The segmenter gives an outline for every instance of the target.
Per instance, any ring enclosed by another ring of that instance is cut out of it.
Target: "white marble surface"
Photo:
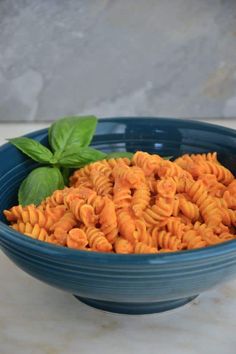
[[[73,296],[46,285],[24,273],[8,260],[4,254],[0,252],[0,354],[89,354],[93,353],[102,354],[158,353],[163,354],[236,354],[236,280],[229,282],[201,295],[190,304],[178,309],[166,313],[140,316],[133,316],[113,314],[91,308],[77,301]],[[41,128],[43,125],[6,125],[0,124],[0,143],[4,142],[5,137],[14,136]],[[236,121],[225,121],[225,125],[236,128]]]
[[[108,0],[91,1],[77,0],[58,1],[54,0],[1,0],[0,5],[0,120],[51,120],[61,116],[72,114],[95,113],[99,116],[128,115],[149,115],[187,117],[230,117],[235,115],[236,105],[236,39],[235,20],[236,4],[235,0],[120,0],[116,1]]]

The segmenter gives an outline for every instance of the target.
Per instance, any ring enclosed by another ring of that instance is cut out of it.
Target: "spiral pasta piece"
[[[45,203],[46,204],[52,207],[59,205],[63,205],[64,200],[64,196],[69,192],[69,189],[67,188],[65,188],[61,190],[57,190],[53,192],[52,196],[46,198]]]
[[[234,177],[232,173],[226,168],[218,163],[213,162],[209,161],[202,161],[200,162],[193,162],[191,166],[190,164],[187,171],[191,173],[194,178],[198,178],[200,176],[204,174],[212,174],[216,176],[217,181],[222,183],[225,185],[229,185],[234,179]]]
[[[222,223],[225,225],[229,225],[228,226],[232,224],[234,226],[236,226],[236,211],[231,209],[223,208],[223,206],[220,210],[222,219]]]
[[[207,161],[219,164],[219,162],[217,159],[217,153],[215,152],[211,153],[195,154],[187,155],[189,154],[185,154],[175,160],[174,162],[181,167],[181,168],[186,169],[194,163],[199,163]]]
[[[46,218],[44,214],[41,210],[38,210],[34,203],[23,208],[21,208],[10,210],[12,213],[12,217],[17,215],[17,219],[16,217],[15,220],[19,220],[24,222],[25,223],[29,223],[32,225],[39,224],[41,227],[45,225],[46,221]],[[8,217],[9,219],[10,215],[5,214],[7,218]]]
[[[27,222],[26,223],[22,222],[18,222],[20,223],[16,223],[11,226],[13,229],[26,235],[31,237],[32,238],[37,239],[41,241],[45,241],[48,236],[47,230],[41,227],[37,224],[33,225]]]
[[[189,174],[179,166],[176,164],[172,162],[167,160],[163,160],[161,163],[159,168],[158,169],[158,173],[159,177],[163,178],[170,177],[181,177],[186,176],[186,178]]]
[[[8,221],[11,222],[17,221],[17,220],[21,219],[21,214],[22,216],[23,209],[22,205],[16,205],[18,206],[14,206],[8,210],[4,210],[3,213]]]
[[[100,173],[107,177],[110,177],[112,172],[112,169],[109,164],[107,160],[102,160],[91,164],[91,167],[89,176],[92,174],[90,173],[95,171]]]
[[[67,232],[73,228],[77,223],[77,222],[73,214],[69,211],[67,211],[62,217],[61,219],[51,226],[50,231],[52,231],[54,236],[58,242],[59,243],[63,245],[67,244],[66,243],[67,236]]]
[[[134,245],[128,241],[128,240],[121,237],[117,237],[115,241],[114,248],[116,253],[123,254],[129,254],[134,252]]]
[[[135,228],[134,235],[136,239],[139,242],[141,242],[149,246],[153,246],[153,241],[152,237],[147,231],[146,223],[142,220],[137,219],[136,221],[135,219]]]
[[[140,186],[140,178],[131,167],[124,165],[120,166],[116,166],[113,170],[113,176],[116,182],[117,179],[121,181],[122,182],[127,183],[132,187],[136,188]]]
[[[199,175],[198,180],[201,180],[208,191],[210,195],[221,198],[223,195],[226,188],[224,185],[224,184],[218,182],[216,176],[212,174],[204,174],[200,176]]]
[[[179,208],[180,210],[183,214],[184,215],[191,220],[194,221],[199,219],[199,210],[198,206],[191,202],[187,200],[186,199],[183,195],[180,195],[179,198]]]
[[[99,171],[93,170],[91,172],[91,180],[93,184],[93,186],[98,195],[104,196],[108,195],[112,193],[113,186],[111,181],[110,178],[105,175]]]
[[[176,191],[177,188],[176,183],[173,178],[165,178],[167,179],[162,179],[158,181],[157,182],[157,187],[156,187],[158,195],[164,198],[174,198]]]
[[[204,247],[206,246],[206,242],[202,239],[201,235],[195,230],[189,230],[185,232],[182,239],[182,243],[185,245],[184,248],[186,247],[188,249],[192,249]]]
[[[185,176],[185,175],[180,177],[178,176],[168,177],[168,180],[172,180],[176,185],[176,193],[186,193],[189,187],[192,183],[194,181],[191,175],[189,176]]]
[[[104,252],[111,252],[112,250],[112,246],[108,241],[105,236],[98,228],[94,227],[90,227],[86,228],[86,233],[89,245],[92,249],[97,251]]]
[[[35,205],[29,205],[23,209],[20,219],[25,223],[29,222],[30,223],[33,225],[38,224],[42,227],[44,226],[46,222],[46,218],[43,212],[42,213],[40,209],[39,211]]]
[[[118,233],[117,224],[117,219],[115,207],[114,203],[109,198],[105,197],[104,200],[104,206],[100,213],[99,220],[99,221],[101,225],[101,230],[109,242],[112,244],[115,242]]]
[[[96,224],[97,218],[95,214],[94,208],[89,204],[86,203],[84,199],[80,199],[76,194],[73,200],[73,197],[69,199],[67,198],[65,202],[66,202],[68,208],[72,213],[76,219],[78,221],[79,221],[83,222],[85,226],[91,226]]]
[[[193,155],[185,154],[181,156],[174,160],[174,163],[180,167],[185,170],[188,170],[189,166],[192,166],[193,162],[194,162],[191,156]]]
[[[217,158],[217,152],[212,152],[214,153],[208,152],[210,153],[195,154],[191,154],[190,157],[195,161],[200,161],[198,160],[202,161],[203,160],[212,162],[220,164],[219,163],[219,162]]]
[[[231,195],[236,197],[236,179],[234,179],[227,187],[227,191],[229,191]]]
[[[171,234],[171,233],[164,230],[158,230],[154,229],[152,233],[152,238],[154,243],[157,248],[172,249],[170,250],[176,251],[182,249],[182,245],[181,240],[174,235]]]
[[[105,175],[105,176],[109,176],[111,173],[112,169],[110,166],[109,162],[106,160],[102,160],[94,163],[91,163],[78,170],[76,170],[70,178],[70,186],[74,186],[79,183],[78,182],[80,178],[87,177],[89,178],[92,170],[96,170]]]
[[[133,164],[141,168],[142,168],[143,172],[144,172],[145,176],[150,176],[153,172],[157,170],[160,164],[163,159],[158,155],[151,155],[145,152],[139,151],[137,151],[134,155],[132,159]]]
[[[167,198],[157,197],[156,201],[156,205],[152,207],[158,215],[159,213],[160,219],[160,220],[164,220],[163,219],[171,216],[173,211],[174,205],[174,199],[170,198]]]
[[[95,193],[94,194],[88,197],[86,201],[86,203],[92,206],[94,210],[96,215],[99,215],[104,205],[104,197],[100,196]]]
[[[149,246],[146,244],[141,242],[137,242],[134,247],[134,253],[137,254],[145,254],[156,253],[158,252],[156,248],[154,247]]]
[[[94,226],[96,223],[98,219],[96,215],[95,214],[94,208],[90,205],[89,204],[85,204],[81,206],[80,211],[80,219],[82,223],[86,226]]]
[[[115,205],[116,209],[124,208],[123,209],[129,208],[132,198],[131,193],[131,189],[128,183],[124,182],[123,182],[118,179],[115,183],[113,190],[113,201]]]
[[[25,207],[20,206],[11,208],[9,211],[4,211],[4,213],[6,217],[9,221],[21,221],[26,224],[27,223],[31,223],[29,224],[34,225],[38,224],[41,227],[50,228],[51,226],[62,214],[60,209],[54,207],[53,209],[53,213],[50,213],[50,207],[48,206],[45,212],[35,206],[35,205],[32,204]]]
[[[131,206],[134,213],[137,217],[140,217],[148,205],[150,200],[150,192],[148,186],[144,183],[142,183],[138,189],[134,192],[131,203]]]
[[[80,210],[81,206],[85,204],[85,201],[82,199],[76,198],[71,200],[68,202],[67,200],[68,204],[68,209],[69,209],[78,221],[80,218]]]
[[[96,191],[93,190],[93,189],[81,186],[79,186],[79,187],[73,190],[72,189],[72,193],[76,193],[75,194],[78,198],[83,199],[86,201],[90,198],[94,197],[96,194],[97,196]]]
[[[225,241],[229,241],[235,239],[235,235],[229,232],[222,232],[222,233],[218,235],[218,236],[220,240],[220,242]]]
[[[127,165],[128,167],[131,163],[130,159],[126,157],[125,158],[119,157],[121,158],[113,158],[106,160],[102,160],[102,162],[106,161],[106,162],[111,169],[114,169],[114,167],[122,165]]]
[[[74,228],[70,230],[67,236],[66,242],[67,246],[67,247],[76,249],[85,250],[87,245],[88,245],[88,240],[85,232],[82,230],[78,228]]]
[[[143,213],[143,218],[148,226],[154,225],[163,220],[171,216],[173,211],[174,201],[163,198],[159,198],[157,201],[156,205],[154,205],[151,207],[147,207],[145,211]]]
[[[93,188],[93,185],[91,179],[87,176],[78,176],[75,180],[75,177],[73,181],[73,178],[71,184],[73,187],[78,187],[82,186],[88,188]]]
[[[137,241],[137,238],[134,232],[135,230],[135,220],[130,209],[121,209],[117,210],[117,220],[118,230],[121,236],[129,241],[129,242],[134,243]]]
[[[221,222],[222,218],[221,214],[217,206],[217,204],[214,198],[208,195],[206,190],[202,182],[201,181],[197,181],[192,183],[191,187],[188,189],[188,193],[191,198],[192,198],[193,202],[197,205],[199,209],[201,214],[206,222],[211,225],[214,226],[218,225]]]
[[[180,240],[181,240],[185,230],[186,230],[186,226],[181,220],[179,217],[169,217],[166,223],[166,228],[169,233],[175,236]]]
[[[236,207],[236,196],[232,195],[229,190],[226,190],[223,195],[223,200],[224,200],[226,205],[225,206],[230,209],[234,209],[235,211]]]

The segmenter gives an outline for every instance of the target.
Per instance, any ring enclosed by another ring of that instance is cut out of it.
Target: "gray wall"
[[[236,117],[236,1],[232,0],[161,0],[99,0],[95,1],[83,0],[0,0],[0,121],[13,120],[51,120],[65,115],[91,113],[101,116],[122,115],[149,115],[187,117]]]

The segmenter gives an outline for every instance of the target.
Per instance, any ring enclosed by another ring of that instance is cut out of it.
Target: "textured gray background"
[[[94,1],[64,0],[0,0],[0,120],[25,120],[29,121],[54,119],[65,115],[91,113],[101,116],[122,115],[151,115],[185,117],[236,117],[236,0],[165,0],[161,1],[153,0],[100,0]]]

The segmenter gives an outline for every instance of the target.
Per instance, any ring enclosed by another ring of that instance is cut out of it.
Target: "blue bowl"
[[[15,231],[8,226],[2,214],[3,209],[8,208],[17,203],[17,191],[21,181],[37,164],[31,161],[24,156],[11,145],[5,144],[0,150],[0,245],[4,253],[19,267],[36,278],[46,283],[71,293],[87,304],[108,311],[131,314],[140,314],[166,311],[182,305],[190,301],[200,293],[232,278],[236,273],[236,240],[202,249],[165,254],[129,255],[108,254],[73,250],[49,244],[29,238]],[[166,156],[172,155],[176,157],[184,153],[200,153],[217,150],[220,161],[234,173],[236,166],[236,131],[222,127],[190,120],[133,117],[131,118],[120,118],[104,119],[99,122],[93,142],[93,146],[105,151],[131,151],[142,150]],[[47,130],[41,130],[27,135],[48,146]]]

